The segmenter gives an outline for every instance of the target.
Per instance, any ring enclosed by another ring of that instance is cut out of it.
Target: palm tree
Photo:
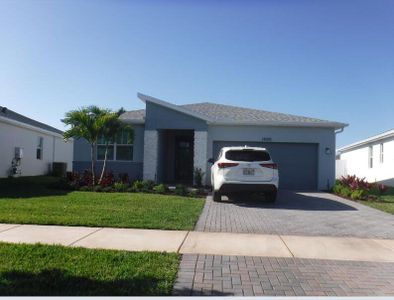
[[[95,150],[97,143],[99,137],[102,132],[102,128],[104,116],[105,116],[111,112],[107,109],[102,109],[96,106],[89,106],[88,108],[84,107],[77,110],[73,110],[66,113],[65,118],[61,121],[66,124],[72,127],[64,132],[64,137],[66,140],[70,138],[82,138],[86,139],[89,143],[91,148],[91,161],[92,183],[94,186],[95,182]]]
[[[121,133],[123,130],[127,130],[131,129],[131,126],[124,123],[119,119],[120,115],[126,111],[122,108],[115,112],[111,112],[107,114],[101,119],[102,123],[102,129],[101,136],[105,142],[105,149],[103,165],[101,175],[98,183],[101,184],[105,173],[106,168],[109,145],[111,142],[115,141],[117,135]]]
[[[121,126],[121,124],[117,114],[113,112],[111,112],[107,114],[101,119],[102,123],[102,126],[101,137],[104,141],[105,145],[104,159],[101,174],[99,179],[98,184],[101,184],[106,168],[107,160],[109,145],[111,142],[112,144],[115,139],[117,134]]]

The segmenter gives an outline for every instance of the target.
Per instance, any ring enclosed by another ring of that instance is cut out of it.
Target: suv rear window
[[[225,155],[226,159],[234,161],[244,161],[248,162],[259,161],[268,161],[270,160],[270,156],[268,152],[264,151],[254,150],[229,150],[231,151],[227,151]]]

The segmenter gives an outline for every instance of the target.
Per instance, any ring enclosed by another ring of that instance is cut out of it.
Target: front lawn
[[[386,195],[382,195],[379,200],[375,201],[362,201],[361,203],[379,210],[392,214],[394,214],[394,188],[391,188],[387,193]]]
[[[137,193],[103,193],[59,190],[48,188],[48,184],[58,180],[50,177],[25,177],[27,178],[7,179],[0,180],[0,223],[42,224],[49,225],[67,225],[138,228],[186,230],[192,230],[200,214],[204,204],[204,200],[200,199],[169,195]]]
[[[153,252],[134,252],[86,249],[82,248],[68,248],[60,246],[32,245],[0,243],[0,296],[71,296],[76,295],[83,296],[119,296],[142,295],[161,296],[170,295],[176,278],[179,259],[179,255]]]

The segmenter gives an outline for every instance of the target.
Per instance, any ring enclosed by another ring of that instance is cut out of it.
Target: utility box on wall
[[[14,157],[17,159],[19,159],[23,158],[23,148],[19,147],[15,147],[15,153]]]
[[[52,167],[52,175],[58,177],[66,177],[67,167],[67,163],[63,162],[53,162]]]
[[[21,163],[23,156],[23,148],[19,147],[15,147],[14,154],[14,158],[12,159],[10,173],[9,175],[12,176],[18,176],[22,175]]]

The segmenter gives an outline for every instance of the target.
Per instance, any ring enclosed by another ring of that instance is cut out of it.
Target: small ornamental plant
[[[115,192],[126,192],[127,188],[128,188],[128,184],[121,182],[117,182],[114,184],[114,188]]]
[[[151,180],[131,180],[127,173],[119,174],[114,175],[112,172],[108,171],[103,174],[100,182],[93,183],[93,177],[90,170],[86,170],[82,173],[74,172],[68,172],[66,177],[51,185],[53,189],[71,190],[88,191],[104,193],[113,192],[142,193],[173,194],[181,196],[198,197],[207,195],[207,191],[202,187],[193,187],[182,184],[179,184],[174,187],[171,187],[165,184],[161,183],[158,184]],[[197,171],[197,183],[201,185],[198,178],[199,176],[203,177],[204,173]]]
[[[388,188],[389,187],[382,184],[374,183],[370,183],[364,178],[359,178],[354,175],[342,176],[341,179],[337,180],[333,188],[334,193],[343,197],[352,199],[353,200],[376,200],[378,195],[382,195],[387,192]]]
[[[164,194],[168,192],[168,187],[164,184],[161,184],[157,185],[153,188],[155,192],[159,193],[160,194]]]

